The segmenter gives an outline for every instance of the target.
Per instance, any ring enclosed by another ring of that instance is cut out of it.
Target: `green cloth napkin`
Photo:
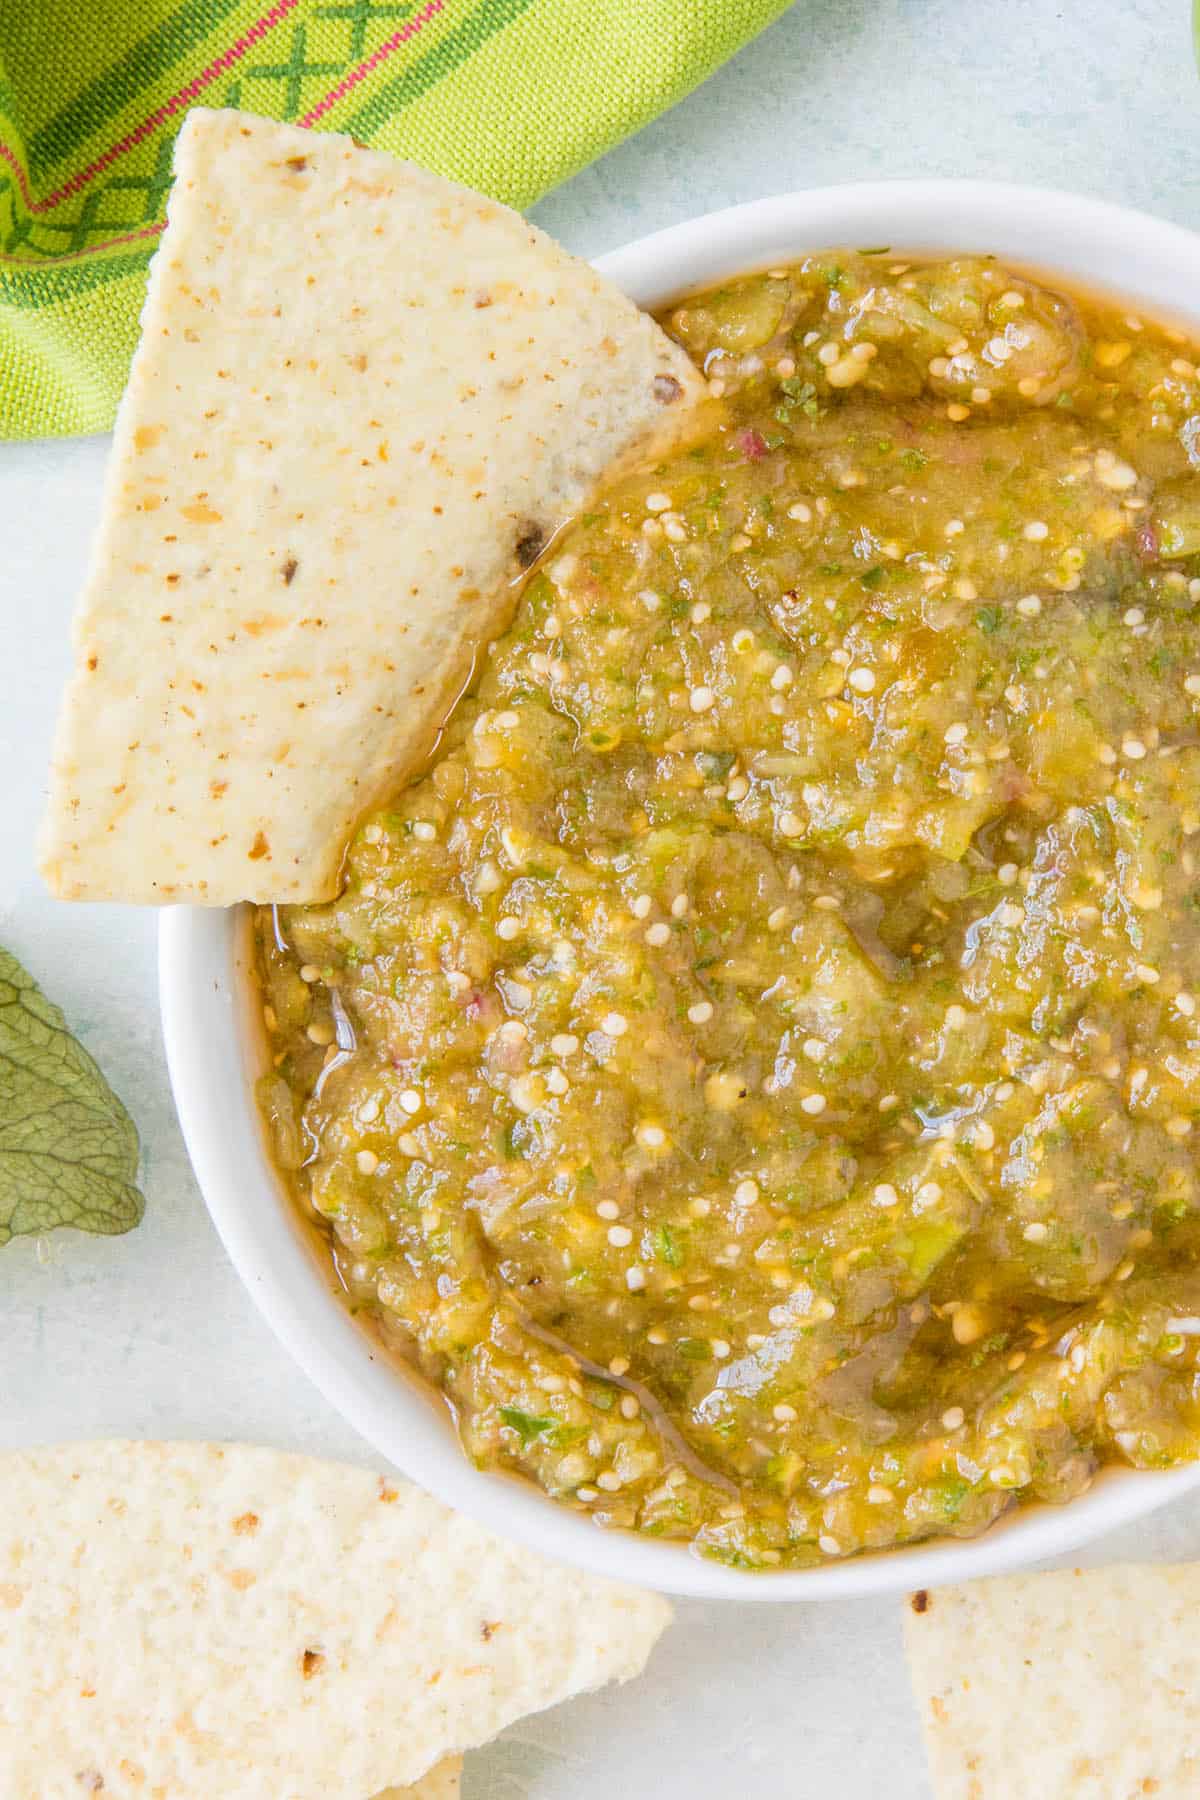
[[[162,228],[175,133],[189,105],[229,106],[347,133],[522,207],[682,97],[790,4],[788,0],[267,0],[0,0],[0,436],[23,437],[98,431],[110,426],[134,347],[147,267]]]

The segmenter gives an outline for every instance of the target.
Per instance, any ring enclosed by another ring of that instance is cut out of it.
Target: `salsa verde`
[[[1072,297],[983,258],[932,262],[839,250],[685,299],[662,322],[707,374],[710,389],[677,449],[613,482],[545,553],[423,772],[357,830],[337,901],[259,915],[257,934],[273,1070],[261,1086],[279,1160],[324,1236],[349,1300],[445,1394],[470,1457],[524,1474],[599,1523],[692,1542],[703,1553],[749,1569],[800,1566],[940,1534],[975,1534],[1016,1503],[1076,1497],[1106,1462],[1161,1468],[1200,1451],[1200,886],[1200,374],[1184,335],[1108,300]]]

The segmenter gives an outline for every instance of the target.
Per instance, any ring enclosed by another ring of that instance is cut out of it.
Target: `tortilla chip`
[[[462,1759],[456,1757],[439,1764],[413,1786],[402,1788],[389,1788],[377,1796],[375,1800],[460,1800]]]
[[[359,1800],[415,1781],[446,1757],[480,1744],[522,1716],[608,1682],[637,1674],[670,1615],[665,1600],[570,1571],[503,1542],[414,1489],[360,1469],[241,1446],[113,1442],[30,1451],[0,1458],[0,1789],[13,1800],[98,1792],[107,1800],[329,1800]]]
[[[192,109],[178,137],[167,230],[151,270],[142,334],[116,427],[102,522],[75,627],[76,663],[60,719],[40,861],[47,884],[61,898],[150,902],[321,901],[336,894],[344,845],[357,817],[426,753],[478,650],[507,622],[517,578],[614,459],[704,389],[687,356],[621,293],[510,210],[414,166],[332,136],[229,111]]]
[[[906,1612],[906,1645],[938,1800],[1133,1800],[1148,1795],[1181,1800],[1200,1791],[1200,1566],[1149,1566],[1060,1571],[916,1594]]]

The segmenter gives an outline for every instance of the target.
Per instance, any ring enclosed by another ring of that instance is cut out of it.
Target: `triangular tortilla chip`
[[[906,1612],[906,1648],[926,1737],[936,1800],[1133,1800],[1148,1795],[1180,1800],[1200,1793],[1200,1566],[1116,1567],[1084,1571],[1076,1569],[987,1581],[914,1595]]]
[[[355,1468],[241,1446],[110,1442],[10,1454],[0,1459],[0,1783],[5,1800],[99,1793],[107,1800],[329,1800],[360,1800],[415,1781],[444,1758],[486,1741],[511,1722],[581,1692],[637,1674],[670,1615],[666,1601],[556,1566],[500,1540],[416,1490]]]
[[[414,1785],[403,1789],[390,1788],[377,1796],[375,1800],[460,1800],[462,1760],[456,1757],[448,1759],[431,1770]]]
[[[61,714],[40,866],[59,897],[150,902],[318,901],[335,895],[343,847],[357,816],[423,753],[480,649],[506,621],[517,577],[613,460],[705,386],[685,355],[621,293],[510,210],[421,169],[332,136],[233,112],[194,108],[179,134],[167,230],[153,263],[140,341],[117,423],[103,518],[75,628],[76,665]]]

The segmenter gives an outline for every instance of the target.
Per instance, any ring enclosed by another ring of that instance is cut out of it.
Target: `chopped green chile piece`
[[[836,250],[681,301],[663,320],[708,375],[715,400],[677,451],[620,477],[543,555],[427,769],[358,829],[337,901],[259,917],[259,954],[274,1068],[261,1095],[298,1200],[314,1216],[352,1304],[448,1398],[470,1457],[526,1476],[603,1524],[681,1540],[744,1569],[794,1567],[943,1534],[971,1535],[1025,1500],[1070,1501],[1106,1462],[1165,1468],[1200,1452],[1200,641],[1200,477],[1192,462],[1200,383],[1179,334],[977,258],[941,262]]]

